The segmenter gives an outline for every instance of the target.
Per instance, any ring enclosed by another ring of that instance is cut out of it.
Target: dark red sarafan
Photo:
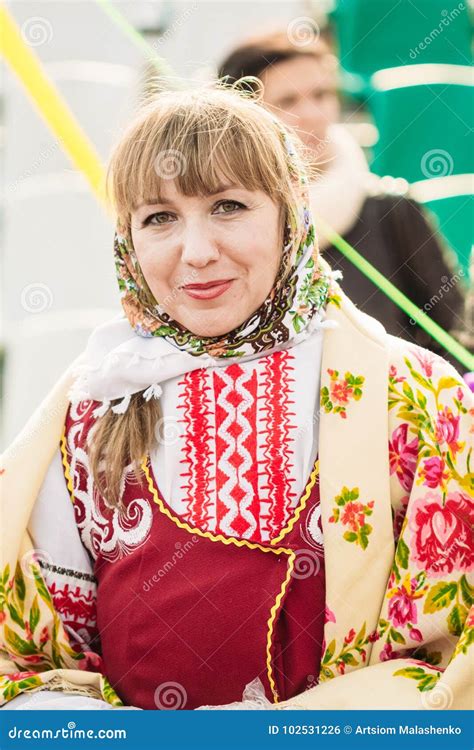
[[[288,524],[268,542],[256,543],[235,537],[212,534],[186,524],[162,498],[149,458],[144,464],[144,482],[140,486],[130,473],[125,483],[122,515],[108,507],[94,489],[90,505],[104,524],[94,550],[94,572],[97,579],[97,621],[105,674],[124,703],[146,709],[193,709],[202,705],[220,705],[241,700],[245,686],[259,676],[268,699],[275,703],[293,697],[316,684],[320,667],[325,605],[325,585],[317,471],[313,472]],[[76,449],[86,450],[86,437],[94,421],[91,416],[95,402],[88,402],[79,417],[68,412],[65,435],[75,432],[74,446],[67,439],[62,446],[67,475],[70,468],[75,488],[92,488],[86,460],[77,460]],[[121,522],[121,534],[126,538],[127,522],[133,539],[133,522],[137,497],[151,507],[152,519],[146,540],[113,559],[106,553],[107,527]],[[87,513],[73,488],[76,516],[82,539],[87,530]]]

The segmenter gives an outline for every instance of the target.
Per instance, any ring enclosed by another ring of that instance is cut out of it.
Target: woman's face
[[[337,68],[332,56],[318,60],[308,56],[302,56],[283,61],[266,68],[261,76],[264,87],[264,103],[286,124],[296,129],[304,144],[314,151],[316,156],[322,159],[326,154],[326,145],[328,141],[328,127],[338,121],[340,112],[337,90]]]
[[[213,195],[188,197],[177,191],[174,180],[163,181],[163,192],[156,203],[140,205],[132,215],[132,238],[136,254],[145,278],[155,298],[169,316],[198,336],[220,336],[236,328],[255,312],[271,291],[278,270],[282,247],[282,225],[280,208],[264,192],[247,190],[240,186],[221,185],[221,191]]]

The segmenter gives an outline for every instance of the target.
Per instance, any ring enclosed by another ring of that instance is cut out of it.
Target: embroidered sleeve
[[[15,569],[7,565],[0,576],[0,703],[9,702],[24,691],[48,688],[105,700],[112,705],[120,705],[121,701],[112,689],[103,672],[96,622],[96,585],[90,558],[81,541],[74,516],[74,510],[65,481],[59,448],[48,469],[36,500]],[[87,686],[70,683],[60,670],[77,670],[86,670],[92,675]]]
[[[39,566],[45,583],[52,598],[54,606],[62,621],[74,649],[96,651],[100,651],[96,623],[96,584],[91,559],[81,540],[75,519],[74,508],[68,491],[65,477],[61,451],[59,449],[49,468],[35,504],[29,525],[29,531],[33,546],[32,555]],[[90,655],[91,666],[99,660]]]

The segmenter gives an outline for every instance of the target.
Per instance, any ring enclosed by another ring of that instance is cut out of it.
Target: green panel
[[[374,92],[369,103],[375,123],[379,131],[379,140],[373,149],[373,159],[371,167],[375,173],[382,175],[388,174],[403,177],[410,182],[456,174],[474,172],[474,143],[472,129],[472,122],[474,111],[474,87],[449,84],[431,84]]]
[[[455,250],[460,266],[466,274],[465,278],[469,278],[469,260],[474,239],[474,195],[459,195],[428,202],[424,205],[436,216],[439,223],[439,228],[450,246]]]
[[[332,17],[335,24],[342,68],[346,71],[368,79],[375,71],[386,68],[412,64],[443,63],[468,65],[472,59],[471,46],[471,26],[467,2],[446,3],[446,0],[339,0]]]

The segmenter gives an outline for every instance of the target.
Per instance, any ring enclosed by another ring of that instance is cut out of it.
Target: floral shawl
[[[318,709],[396,708],[401,709],[438,708],[466,709],[472,706],[473,581],[474,555],[471,532],[474,515],[472,500],[472,418],[474,414],[472,395],[452,366],[428,351],[386,334],[380,323],[358,311],[340,290],[330,300],[326,316],[335,324],[324,332],[319,445],[322,522],[324,530],[327,604],[324,652],[318,684],[291,700],[291,706]],[[25,690],[57,689],[103,699],[116,706],[122,704],[104,675],[94,671],[94,653],[74,651],[33,554],[26,526],[42,481],[59,443],[63,429],[72,375],[68,370],[4,456],[2,468],[0,615],[0,698],[4,703]]]

